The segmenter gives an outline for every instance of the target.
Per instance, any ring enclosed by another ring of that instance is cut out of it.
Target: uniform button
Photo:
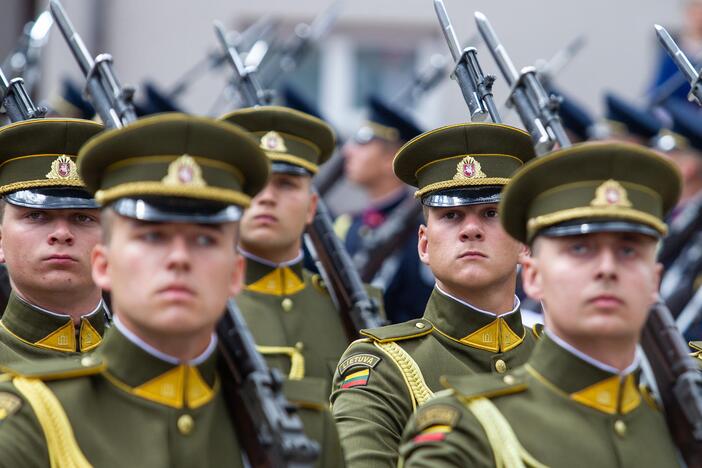
[[[503,378],[504,383],[508,385],[511,385],[515,383],[515,378],[511,375],[505,375]]]
[[[301,352],[302,351],[304,350],[304,343],[302,342],[297,342],[295,345],[295,349]]]
[[[504,360],[500,359],[498,359],[495,363],[495,368],[497,372],[501,374],[507,371],[507,365]]]
[[[190,415],[184,414],[179,417],[177,421],[177,427],[179,431],[182,435],[189,435],[192,431],[194,427],[194,420]]]
[[[415,326],[416,328],[421,329],[425,328],[425,324],[421,322],[419,322],[415,324]]]
[[[621,420],[616,420],[614,424],[614,430],[617,435],[621,437],[625,437],[627,428],[625,422]]]
[[[293,302],[290,298],[286,298],[282,300],[281,305],[282,309],[286,312],[290,312],[292,310],[293,306]]]

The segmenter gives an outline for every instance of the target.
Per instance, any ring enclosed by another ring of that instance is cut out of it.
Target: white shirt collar
[[[551,331],[547,329],[543,330],[556,344],[577,357],[599,369],[612,374],[622,376],[622,377],[630,374],[636,370],[640,365],[641,359],[641,350],[637,345],[635,356],[631,364],[621,371],[614,367],[604,363],[584,353],[571,345]]]
[[[303,253],[301,249],[297,256],[290,260],[279,263],[275,263],[261,257],[255,255],[244,250],[243,248],[239,247],[238,250],[245,258],[250,259],[262,264],[275,268],[281,268],[290,266],[300,262],[303,258]]]
[[[136,335],[123,324],[116,314],[114,317],[114,325],[128,340],[141,349],[151,355],[161,360],[174,365],[179,365],[183,362],[177,358],[162,352],[144,341]],[[212,355],[217,345],[217,336],[213,333],[209,343],[205,350],[198,356],[191,360],[187,361],[187,365],[196,366],[201,364]]]
[[[59,313],[49,310],[32,303],[25,299],[15,290],[15,294],[20,301],[42,312],[52,316],[64,318],[69,316],[69,314]],[[103,306],[103,299],[101,298],[96,307],[90,312],[84,315],[79,316],[82,318],[87,318],[92,316],[97,313]]]
[[[438,284],[435,284],[436,289],[442,294],[478,312],[488,315],[492,317],[498,317],[498,314],[489,311],[483,310],[442,290]],[[499,314],[500,318],[514,313],[518,310],[520,306],[520,302],[519,298],[515,294],[513,303],[514,305],[511,311],[505,313]]]

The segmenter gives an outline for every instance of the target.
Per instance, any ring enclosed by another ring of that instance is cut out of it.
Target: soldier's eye
[[[90,224],[98,221],[95,217],[80,213],[76,213],[73,218],[74,222],[81,224]]]
[[[151,242],[151,243],[163,241],[164,237],[160,232],[156,231],[149,231],[142,234],[141,234],[140,238],[146,242]]]
[[[47,214],[43,211],[29,211],[25,216],[25,218],[34,221],[40,221],[45,220],[48,218]]]
[[[590,250],[588,245],[584,243],[572,243],[569,248],[570,252],[576,255],[583,255],[589,252]]]
[[[484,215],[485,217],[490,218],[494,218],[498,216],[498,212],[497,209],[493,208],[492,208],[485,210]]]
[[[196,236],[195,241],[196,245],[199,246],[211,246],[216,244],[216,240],[213,236],[204,234],[201,234]]]

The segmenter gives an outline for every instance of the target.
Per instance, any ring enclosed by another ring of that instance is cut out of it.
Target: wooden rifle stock
[[[666,421],[673,440],[689,468],[702,468],[702,376],[689,354],[689,350],[676,327],[669,310],[662,302],[658,302],[652,308],[642,334],[641,343],[653,372],[664,408]]]

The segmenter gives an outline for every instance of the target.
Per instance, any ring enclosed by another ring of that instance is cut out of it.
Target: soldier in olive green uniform
[[[587,143],[555,152],[527,165],[507,186],[502,196],[500,216],[505,230],[516,239],[532,244],[533,256],[524,263],[523,279],[526,293],[545,304],[546,330],[526,365],[503,375],[449,376],[443,380],[449,395],[437,396],[417,411],[404,432],[401,453],[405,467],[443,466],[670,467],[678,465],[677,454],[661,412],[647,392],[638,385],[640,375],[638,341],[651,304],[656,299],[661,267],[656,264],[656,244],[667,228],[661,219],[674,206],[680,191],[680,175],[672,163],[646,148],[624,143]]]
[[[353,343],[346,351],[338,364],[331,401],[348,465],[362,467],[395,466],[402,429],[415,409],[440,388],[439,377],[444,374],[503,373],[525,362],[535,343],[535,335],[522,325],[518,300],[515,295],[517,261],[527,251],[523,245],[511,239],[500,226],[497,217],[497,204],[502,187],[524,162],[534,157],[531,140],[525,132],[505,125],[489,124],[458,124],[437,129],[414,138],[400,150],[394,161],[395,174],[405,182],[419,188],[417,195],[424,205],[427,224],[419,228],[419,258],[430,267],[436,278],[436,285],[421,319],[361,332],[366,338]]]
[[[165,113],[101,135],[82,148],[78,163],[86,184],[103,206],[104,238],[93,253],[93,275],[97,284],[111,292],[115,321],[97,352],[82,359],[47,361],[33,367],[18,366],[4,377],[10,381],[0,386],[0,466],[44,467],[49,466],[143,466],[147,467],[210,466],[244,466],[242,448],[236,435],[252,429],[233,426],[228,414],[216,365],[217,336],[213,333],[228,298],[241,290],[244,264],[236,249],[238,224],[243,208],[265,184],[270,165],[258,145],[243,129],[210,119]],[[326,460],[329,467],[339,463],[337,459]],[[330,417],[327,430],[334,431]]]
[[[251,330],[260,351],[267,358],[269,365],[279,368],[290,380],[303,380],[313,392],[322,394],[322,404],[327,405],[335,366],[348,343],[340,316],[319,277],[303,268],[302,237],[306,225],[310,223],[315,213],[317,196],[312,189],[312,178],[320,165],[329,159],[335,147],[335,137],[331,127],[316,117],[285,107],[271,106],[239,110],[224,116],[223,120],[239,125],[251,132],[271,160],[272,174],[267,186],[256,196],[242,218],[240,250],[247,261],[245,289],[236,300]]]
[[[101,125],[91,121],[72,119],[39,119],[19,122],[0,128],[0,193],[3,197],[0,249],[1,259],[7,266],[13,291],[0,322],[0,366],[13,361],[72,355],[92,350],[100,344],[107,320],[107,312],[102,300],[100,289],[91,278],[90,253],[100,237],[99,212],[95,201],[85,189],[76,171],[75,157],[84,143],[103,129]]]

